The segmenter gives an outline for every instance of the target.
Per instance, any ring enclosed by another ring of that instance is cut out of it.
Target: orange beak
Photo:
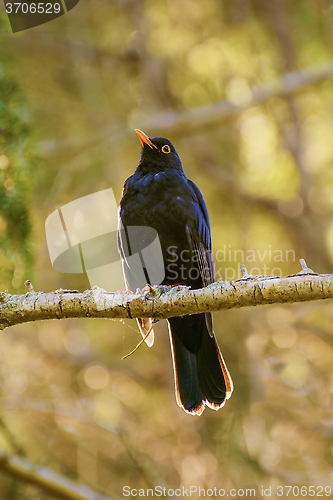
[[[152,142],[148,136],[145,133],[138,129],[135,129],[135,131],[139,138],[142,146],[143,148],[146,143],[151,149],[155,148],[158,149]]]

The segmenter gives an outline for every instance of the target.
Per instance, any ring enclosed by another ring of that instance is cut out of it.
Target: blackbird
[[[150,283],[149,273],[145,273],[149,285],[169,285],[184,284],[196,290],[214,282],[210,221],[204,198],[197,186],[186,177],[180,158],[174,146],[168,139],[157,137],[151,139],[141,131],[135,129],[142,146],[141,158],[135,173],[125,181],[119,212],[118,246],[121,255],[125,280],[129,289],[134,274],[126,249],[125,234],[126,228],[151,228],[157,232],[164,261],[164,278],[162,282]],[[201,415],[206,405],[215,410],[221,408],[230,397],[233,390],[233,383],[214,335],[211,312],[167,319],[168,324],[173,362],[176,398],[178,405],[190,414]],[[152,324],[151,319],[138,319],[138,324],[143,336],[147,335]],[[146,341],[150,347],[154,341],[152,329]]]

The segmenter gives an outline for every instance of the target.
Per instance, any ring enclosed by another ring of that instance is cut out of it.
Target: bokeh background
[[[140,128],[150,136],[167,136],[177,148],[188,176],[199,186],[205,197],[211,218],[216,273],[219,278],[238,278],[240,262],[256,274],[292,274],[300,271],[299,258],[305,258],[309,267],[320,273],[333,272],[333,5],[330,0],[83,0],[66,15],[44,25],[14,35],[0,3],[0,289],[25,294],[24,280],[31,280],[36,290],[51,291],[61,288],[84,290],[90,287],[86,275],[59,273],[52,269],[47,249],[44,226],[46,217],[58,207],[79,197],[112,187],[119,202],[124,180],[132,174],[139,160],[140,144],[133,129]],[[166,324],[157,325],[155,346],[150,350],[144,346],[126,360],[121,360],[139,341],[135,321],[79,320],[47,321],[8,328],[0,334],[0,452],[24,457],[113,498],[122,498],[123,487],[146,488],[159,485],[171,488],[194,485],[206,488],[256,488],[258,498],[262,487],[292,485],[333,486],[333,303],[327,301],[284,306],[276,305],[214,313],[215,332],[236,387],[232,397],[219,413],[206,409],[200,418],[188,416],[175,403],[171,357]],[[0,464],[0,497],[6,499],[47,499],[53,496],[3,471]]]

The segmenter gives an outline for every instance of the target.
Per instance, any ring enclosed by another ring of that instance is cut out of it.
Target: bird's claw
[[[165,285],[151,286],[150,284],[146,284],[148,285],[142,289],[142,293],[143,293],[145,299],[152,299],[160,297],[161,294],[166,292],[169,287]]]

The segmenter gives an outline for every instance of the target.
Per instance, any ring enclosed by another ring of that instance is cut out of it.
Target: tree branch
[[[282,77],[270,82],[261,85],[252,90],[252,97],[248,98],[245,96],[242,104],[235,104],[227,99],[206,106],[198,107],[182,113],[175,111],[163,112],[155,114],[154,116],[143,121],[142,127],[146,130],[154,130],[156,134],[160,131],[164,133],[169,132],[179,135],[188,133],[206,126],[210,126],[252,107],[261,104],[274,97],[288,96],[296,93],[308,86],[316,84],[322,81],[333,77],[333,61],[317,65],[307,67],[301,70],[284,74]]]
[[[49,493],[58,498],[66,500],[111,500],[111,498],[97,493],[86,486],[78,484],[45,467],[36,467],[26,459],[23,459],[16,456],[9,457],[0,452],[0,470],[18,479],[36,486],[42,490]]]
[[[245,266],[241,265],[242,279],[234,281],[224,281],[220,280],[202,289],[193,290],[181,285],[173,287],[163,286],[147,287],[141,291],[133,292],[121,292],[109,293],[98,287],[82,292],[61,289],[51,293],[35,292],[29,292],[23,295],[11,295],[4,292],[0,293],[0,329],[25,322],[49,319],[78,318],[130,318],[151,317],[156,321],[171,317],[195,314],[226,309],[277,303],[291,303],[333,298],[333,275],[329,274],[320,275],[307,268],[305,261],[301,258],[302,271],[295,275],[283,277],[263,276],[248,276]]]
[[[153,131],[155,135],[161,134],[165,135],[173,133],[178,136],[187,135],[194,131],[220,122],[259,104],[263,103],[274,97],[279,97],[292,95],[311,85],[333,78],[333,60],[326,63],[306,67],[302,70],[284,74],[281,78],[260,85],[252,90],[252,97],[245,96],[242,104],[235,104],[227,99],[222,100],[210,105],[193,108],[185,112],[173,111],[165,111],[142,117],[140,121],[144,130]],[[102,135],[99,133],[94,136],[90,134],[88,142],[86,136],[78,137],[73,142],[73,139],[58,141],[45,141],[39,143],[40,154],[46,158],[59,155],[59,151],[70,149],[73,154],[82,154],[82,148],[86,149],[99,145],[101,140],[109,142],[113,136],[119,142],[120,138],[125,139],[133,134],[132,128],[124,127],[117,127],[113,125],[106,128]]]

